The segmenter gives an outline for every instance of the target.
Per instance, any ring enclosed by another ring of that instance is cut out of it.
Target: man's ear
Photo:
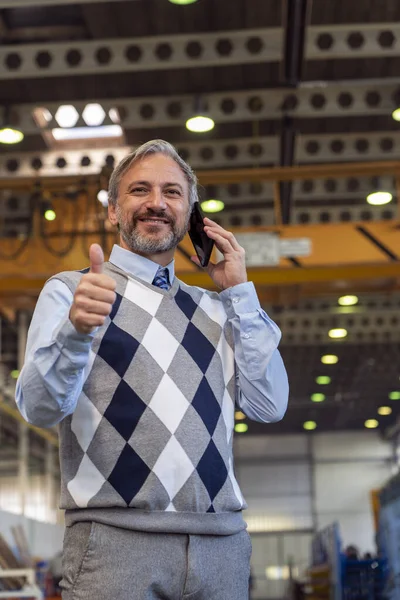
[[[119,226],[118,223],[118,219],[116,213],[116,207],[113,205],[109,204],[108,207],[108,218],[112,225],[117,226],[115,225]]]

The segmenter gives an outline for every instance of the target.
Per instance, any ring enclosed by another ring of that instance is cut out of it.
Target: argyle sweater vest
[[[107,262],[103,270],[116,281],[116,301],[104,325],[96,331],[85,370],[83,387],[74,412],[60,423],[61,507],[66,509],[66,525],[81,520],[92,520],[136,530],[198,534],[232,534],[246,527],[240,512],[246,506],[234,474],[232,451],[235,393],[235,368],[232,329],[218,294],[186,285],[176,278],[170,290],[162,290],[128,274]],[[74,292],[83,272],[66,272],[55,276]]]

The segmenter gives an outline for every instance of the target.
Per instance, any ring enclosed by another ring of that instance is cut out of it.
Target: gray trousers
[[[233,535],[222,536],[147,533],[128,530],[92,522],[79,522],[66,529],[64,541],[62,596],[63,600],[248,600],[251,550],[250,536],[245,530]]]

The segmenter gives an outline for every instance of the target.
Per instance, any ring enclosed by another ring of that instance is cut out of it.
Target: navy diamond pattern
[[[225,464],[212,439],[209,444],[200,461],[197,466],[197,470],[200,477],[209,494],[212,502],[221,489],[225,482],[228,474]]]
[[[212,391],[207,379],[203,377],[192,403],[193,406],[196,410],[206,426],[211,436],[213,435],[219,418],[221,414],[221,408]]]
[[[124,500],[128,506],[134,497],[139,491],[148,477],[151,471],[147,465],[133,449],[127,444],[121,454],[114,469],[108,479],[109,482]]]
[[[214,347],[202,333],[198,328],[193,325],[193,323],[189,323],[186,332],[182,341],[182,345],[186,350],[202,371],[205,374],[213,357],[216,351]]]
[[[97,354],[112,368],[117,372],[120,377],[123,377],[133,358],[139,346],[139,342],[134,338],[111,322],[104,335]]]
[[[130,438],[147,406],[125,381],[121,380],[114,395],[110,404],[104,414],[104,416],[115,428],[127,442]]]
[[[112,321],[115,317],[118,311],[122,300],[122,296],[121,295],[117,293],[116,295],[116,299],[113,305],[112,310],[109,316]]]
[[[185,292],[180,288],[175,296],[175,300],[177,304],[182,311],[187,317],[190,321],[197,308],[197,305],[189,294]]]

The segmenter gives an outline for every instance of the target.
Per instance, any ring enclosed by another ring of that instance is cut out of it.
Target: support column
[[[50,441],[46,441],[45,474],[46,503],[49,515],[52,522],[56,522],[56,518],[55,495],[55,473],[54,450],[54,446]]]

